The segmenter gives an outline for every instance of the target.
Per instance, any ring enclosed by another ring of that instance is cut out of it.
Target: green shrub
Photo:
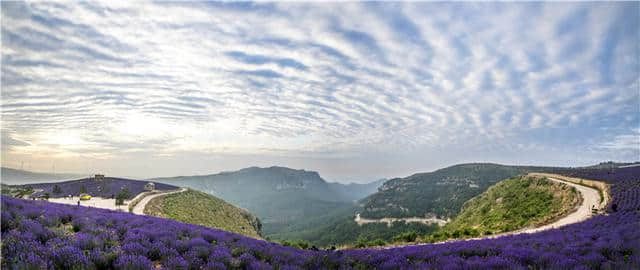
[[[417,238],[417,233],[414,231],[410,231],[397,235],[395,238],[394,236],[394,240],[399,241],[410,242],[414,242]]]
[[[368,245],[368,246],[372,247],[373,246],[382,246],[386,245],[386,242],[383,240],[379,238],[369,242]]]
[[[308,249],[310,247],[310,243],[308,241],[300,240],[295,243],[295,245],[299,248],[304,249]]]

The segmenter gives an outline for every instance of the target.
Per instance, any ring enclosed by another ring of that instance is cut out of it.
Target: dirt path
[[[408,223],[414,222],[426,224],[436,224],[439,226],[443,226],[450,221],[444,220],[433,217],[429,218],[409,217],[411,218],[392,218],[388,217],[379,219],[369,219],[360,217],[360,215],[358,212],[354,220],[358,225],[361,225],[371,223],[386,223],[388,227],[391,227],[394,222],[401,221]]]
[[[594,206],[599,209],[606,207],[606,205],[608,194],[604,194],[605,201],[601,203],[599,191],[595,188],[585,186],[566,181],[557,178],[546,176],[549,180],[565,184],[575,188],[581,195],[583,199],[582,204],[578,206],[577,210],[563,217],[552,223],[535,228],[527,228],[509,232],[502,233],[494,235],[482,237],[463,239],[456,239],[433,243],[427,243],[415,244],[418,245],[427,245],[440,244],[452,242],[496,238],[504,236],[526,233],[533,233],[556,228],[583,221],[589,218],[593,215],[591,209]],[[400,246],[392,246],[384,247],[384,249],[411,246],[413,245],[402,245]]]
[[[131,212],[138,215],[144,215],[144,210],[148,202],[157,197],[185,191],[188,189],[184,188],[180,188],[182,189],[168,192],[150,195],[145,197],[139,202],[135,205]]]
[[[600,203],[600,196],[598,190],[594,188],[584,186],[554,178],[547,178],[550,180],[568,185],[576,188],[580,193],[583,199],[582,203],[576,211],[550,224],[544,225],[540,227],[527,229],[520,231],[516,231],[513,233],[532,233],[549,229],[561,227],[570,224],[580,222],[589,218],[592,216],[592,207],[599,207]]]

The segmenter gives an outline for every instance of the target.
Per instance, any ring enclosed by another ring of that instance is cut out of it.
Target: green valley
[[[192,188],[211,194],[237,206],[247,209],[258,217],[263,223],[262,231],[264,236],[276,240],[308,239],[320,229],[332,225],[338,220],[348,216],[353,216],[358,205],[355,201],[375,192],[384,180],[380,180],[367,184],[352,184],[348,185],[326,182],[317,172],[279,167],[271,167],[265,168],[252,167],[234,171],[209,175],[193,176],[184,176],[154,179],[154,181]]]

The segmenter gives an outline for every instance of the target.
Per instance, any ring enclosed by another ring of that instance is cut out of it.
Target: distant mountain
[[[415,217],[436,216],[444,219],[452,217],[458,214],[464,202],[485,191],[489,186],[493,185],[499,181],[532,171],[549,171],[555,168],[526,166],[510,166],[486,163],[473,163],[471,164],[461,164],[445,168],[432,172],[415,174],[404,178],[396,178],[385,182],[378,192],[362,200],[363,208],[362,217],[371,218],[396,217]]]
[[[366,184],[353,183],[345,184],[333,182],[329,183],[329,187],[340,196],[349,200],[356,201],[366,197],[377,192],[379,187],[381,187],[384,182],[389,179],[380,179]]]
[[[256,238],[260,238],[261,223],[260,220],[246,210],[234,206],[212,195],[202,192],[189,189],[190,190],[157,197],[152,199],[146,206],[144,210],[145,214],[173,219],[178,221],[220,229],[237,233]]]
[[[1,167],[1,176],[0,180],[3,184],[7,184],[12,185],[33,183],[44,182],[57,182],[67,180],[83,178],[89,175],[77,174],[53,173],[45,173],[33,172],[22,170],[5,167]]]
[[[251,167],[232,172],[224,172],[210,175],[173,177],[169,178],[155,178],[154,181],[192,188],[211,194],[233,204],[247,209],[259,217],[263,224],[263,232],[265,236],[276,234],[285,237],[290,232],[304,229],[300,224],[312,219],[320,220],[327,219],[332,215],[342,209],[354,207],[353,201],[357,195],[347,193],[358,186],[344,187],[327,183],[317,172],[279,167],[260,168],[256,167]],[[369,191],[370,187],[364,185]]]

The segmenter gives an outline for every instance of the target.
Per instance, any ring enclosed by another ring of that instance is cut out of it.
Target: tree
[[[125,200],[129,199],[131,195],[130,191],[125,187],[117,194],[116,199],[116,205],[123,205]]]
[[[56,185],[55,184],[53,188],[53,192],[54,194],[58,194],[62,193],[62,190],[60,186]]]
[[[80,193],[87,193],[87,189],[85,185],[81,185],[83,186],[80,186]]]

